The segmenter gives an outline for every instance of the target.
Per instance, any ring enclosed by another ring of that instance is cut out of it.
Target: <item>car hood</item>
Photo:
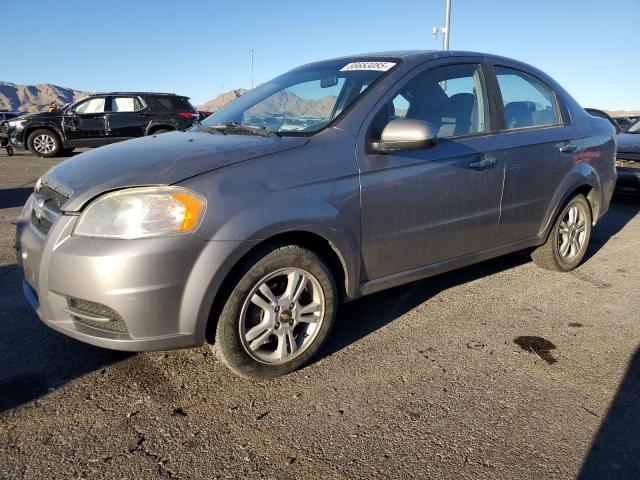
[[[616,136],[617,148],[617,152],[634,153],[640,153],[640,134],[632,133],[621,133]]]
[[[59,111],[51,113],[44,111],[46,112],[33,113],[29,113],[15,118],[21,120],[27,119],[30,120],[41,119],[60,118],[63,114]]]
[[[50,169],[42,178],[42,183],[70,198],[63,206],[64,211],[79,211],[86,202],[103,193],[125,187],[173,184],[193,176],[246,160],[298,147],[308,142],[307,137],[265,137],[242,135],[228,135],[192,132],[172,132],[154,136],[149,136],[106,146],[73,157]]]

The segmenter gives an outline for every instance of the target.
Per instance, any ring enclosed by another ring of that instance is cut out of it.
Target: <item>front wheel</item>
[[[61,150],[62,146],[59,137],[49,129],[37,129],[28,136],[27,143],[28,149],[37,156],[48,158],[56,156]]]
[[[337,297],[335,283],[330,271],[324,261],[311,251],[296,245],[282,245],[268,248],[246,261],[236,277],[237,282],[224,304],[218,322],[213,348],[218,358],[235,373],[248,378],[265,379],[289,373],[306,364],[318,351],[325,341],[334,323]]]
[[[532,259],[539,266],[550,270],[561,271],[570,271],[577,267],[585,255],[590,238],[592,221],[591,209],[587,200],[583,195],[579,194],[571,198],[559,214],[546,242],[532,252]]]

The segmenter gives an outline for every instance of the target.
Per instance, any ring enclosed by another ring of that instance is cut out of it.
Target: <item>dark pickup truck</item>
[[[52,111],[22,116],[2,123],[0,130],[0,140],[16,148],[28,149],[36,155],[43,157],[51,157],[62,154],[67,154],[77,147],[96,147],[133,138],[176,130],[186,130],[198,117],[198,113],[190,103],[188,97],[162,93],[128,92],[114,92],[92,95]]]

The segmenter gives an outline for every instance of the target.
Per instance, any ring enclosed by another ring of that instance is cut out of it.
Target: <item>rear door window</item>
[[[142,103],[138,97],[111,97],[111,112],[135,112],[140,110],[144,107]]]
[[[511,68],[495,66],[495,73],[502,96],[504,108],[504,121],[505,129],[515,129],[555,125],[560,123],[557,105],[556,97],[552,89],[531,75]]]

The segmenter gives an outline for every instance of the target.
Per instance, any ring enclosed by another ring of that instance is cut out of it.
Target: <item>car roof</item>
[[[533,67],[521,61],[514,59],[497,55],[471,51],[455,50],[397,50],[393,51],[385,51],[362,53],[353,54],[321,60],[316,62],[311,62],[297,68],[302,68],[310,66],[314,64],[329,61],[354,61],[370,59],[379,59],[384,58],[391,59],[395,58],[408,60],[409,59],[416,63],[420,63],[426,61],[438,58],[459,57],[480,57],[488,61],[495,62],[504,62],[508,64],[513,64],[537,70]]]
[[[144,95],[149,96],[173,96],[187,98],[187,97],[173,93],[149,92],[145,92],[123,91],[119,91],[115,92],[101,92],[93,94],[92,96],[99,95],[125,95],[140,96]]]

